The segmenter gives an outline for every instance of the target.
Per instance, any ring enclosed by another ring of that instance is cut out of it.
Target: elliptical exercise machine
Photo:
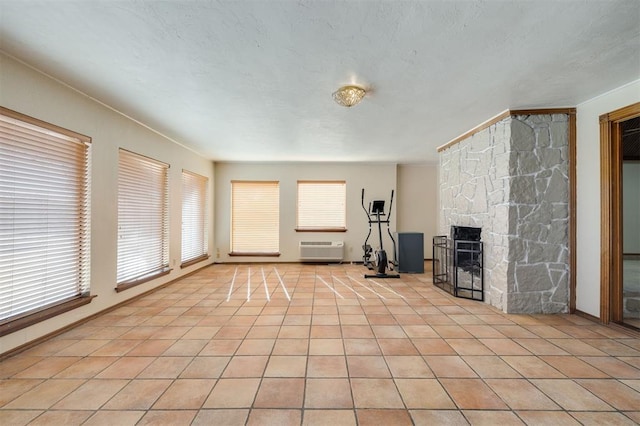
[[[362,206],[368,218],[369,230],[368,234],[363,245],[364,254],[363,258],[365,266],[370,270],[375,270],[377,274],[365,274],[363,278],[400,278],[400,274],[390,274],[386,273],[387,267],[392,271],[398,264],[396,254],[396,244],[390,230],[390,220],[393,202],[394,190],[391,191],[391,195],[388,215],[384,211],[385,200],[375,200],[369,203],[369,208],[366,209],[364,199],[365,190],[363,187],[362,192]],[[389,260],[386,252],[383,247],[382,223],[387,223],[387,231],[393,244],[393,261]],[[379,243],[379,247],[374,253],[372,247],[368,243],[372,230],[372,224],[378,224]]]

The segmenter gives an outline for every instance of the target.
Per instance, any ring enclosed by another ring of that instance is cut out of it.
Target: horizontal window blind
[[[90,273],[90,138],[57,132],[56,127],[25,117],[29,121],[23,121],[20,114],[14,113],[7,115],[8,110],[1,109],[0,114],[0,323],[7,322],[76,298],[89,295]]]
[[[279,253],[279,182],[267,181],[232,181],[232,239],[231,244],[233,253]]]
[[[342,229],[346,228],[346,182],[342,181],[298,181],[297,218],[297,229],[302,230],[333,229]]]
[[[169,238],[168,207],[168,165],[158,161],[121,149],[119,153],[118,195],[118,233],[117,284],[131,283],[165,271],[169,266],[168,242]]]
[[[182,226],[181,261],[184,263],[202,256],[206,255],[208,250],[208,230],[207,211],[208,199],[207,194],[208,178],[185,170],[182,171]]]

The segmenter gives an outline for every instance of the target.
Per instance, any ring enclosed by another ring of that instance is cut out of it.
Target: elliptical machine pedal
[[[372,270],[374,269],[374,265],[372,261],[371,262],[371,258],[373,251],[373,250],[371,246],[367,244],[366,244],[362,246],[364,251],[364,255],[363,258],[364,264],[368,269]]]

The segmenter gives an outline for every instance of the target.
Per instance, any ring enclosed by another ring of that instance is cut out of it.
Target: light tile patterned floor
[[[343,265],[214,265],[1,362],[0,425],[133,425],[158,424],[181,425],[314,425],[541,424],[638,424],[640,420],[640,339],[575,316],[506,315],[483,303],[454,298],[431,285],[430,274],[405,275],[399,280],[363,280],[363,266]]]

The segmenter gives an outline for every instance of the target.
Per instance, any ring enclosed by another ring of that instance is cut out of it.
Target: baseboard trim
[[[576,315],[590,320],[598,323],[602,323],[600,319],[601,318],[599,318],[595,316],[576,309],[575,314]]]
[[[621,324],[610,322],[609,324],[605,324],[597,317],[593,315],[577,310],[576,309],[575,314],[576,315],[586,319],[590,320],[598,324],[603,326],[608,327],[614,330],[628,335],[636,338],[640,338],[640,330],[638,330],[634,327],[628,326]]]

